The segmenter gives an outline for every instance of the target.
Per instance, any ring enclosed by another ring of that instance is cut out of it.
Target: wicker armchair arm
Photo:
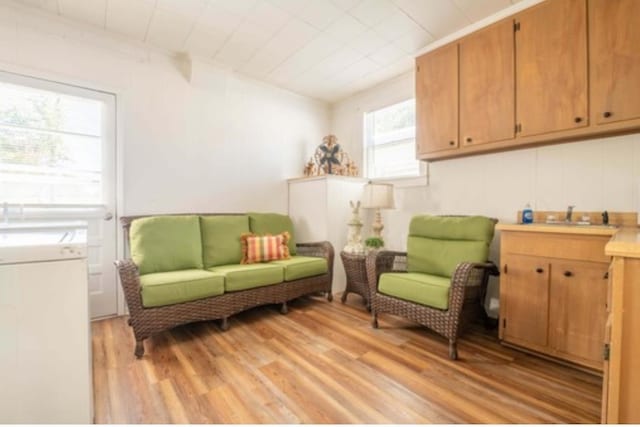
[[[117,260],[114,262],[124,291],[125,297],[129,311],[139,310],[143,309],[140,290],[141,289],[140,282],[140,277],[138,268],[134,262],[130,259],[125,259],[123,260]]]
[[[319,242],[297,243],[296,245],[297,253],[298,255],[309,256],[322,257],[326,259],[328,264],[328,270],[331,275],[333,275],[334,253],[334,249],[331,243],[327,241],[323,241]]]
[[[465,294],[468,287],[480,287],[483,295],[486,288],[489,275],[499,275],[499,270],[493,262],[480,263],[474,262],[461,262],[457,266],[451,279],[451,285],[449,299],[449,310],[460,311],[465,298]]]
[[[373,251],[368,254],[366,258],[367,283],[368,283],[370,295],[374,295],[377,291],[378,281],[380,274],[387,272],[398,271],[402,271],[404,270],[394,269],[394,265],[397,258],[406,258],[407,252],[381,250],[383,251]]]

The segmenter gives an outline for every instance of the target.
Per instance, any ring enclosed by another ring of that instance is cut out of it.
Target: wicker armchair
[[[458,359],[457,348],[457,339],[464,328],[470,321],[484,315],[483,303],[489,275],[499,275],[499,271],[493,262],[466,262],[462,260],[457,266],[452,274],[447,309],[436,308],[381,293],[378,288],[380,275],[386,272],[407,272],[407,252],[387,251],[371,252],[366,259],[367,278],[371,300],[372,326],[378,329],[378,314],[383,313],[388,313],[407,318],[431,329],[449,340],[449,357],[453,360]]]

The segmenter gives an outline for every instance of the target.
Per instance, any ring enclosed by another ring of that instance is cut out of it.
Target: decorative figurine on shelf
[[[329,175],[334,174],[338,175],[337,171],[341,170],[342,151],[340,146],[337,142],[337,137],[334,135],[328,135],[323,138],[323,143],[316,149],[315,158],[319,167],[324,173]]]
[[[304,171],[304,176],[312,176],[316,175],[316,165],[312,157],[309,161],[305,166]]]
[[[350,176],[358,176],[359,170],[355,163],[337,142],[337,137],[331,134],[323,137],[323,142],[316,150],[313,156],[308,163],[306,163],[303,171],[305,176],[333,175]]]
[[[348,223],[348,237],[347,235],[348,243],[344,248],[344,252],[355,254],[364,254],[364,247],[362,242],[361,231],[363,224],[361,220],[359,211],[361,205],[360,201],[354,202],[350,200],[350,205],[352,209],[352,217]]]

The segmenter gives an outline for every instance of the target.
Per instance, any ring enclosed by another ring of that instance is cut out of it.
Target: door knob
[[[113,218],[113,214],[110,212],[106,212],[103,218],[105,221],[109,221]]]

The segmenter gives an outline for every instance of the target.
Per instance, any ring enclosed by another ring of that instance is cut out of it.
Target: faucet
[[[570,223],[572,220],[572,216],[573,208],[576,206],[572,205],[569,205],[567,208],[565,220],[565,222]]]

